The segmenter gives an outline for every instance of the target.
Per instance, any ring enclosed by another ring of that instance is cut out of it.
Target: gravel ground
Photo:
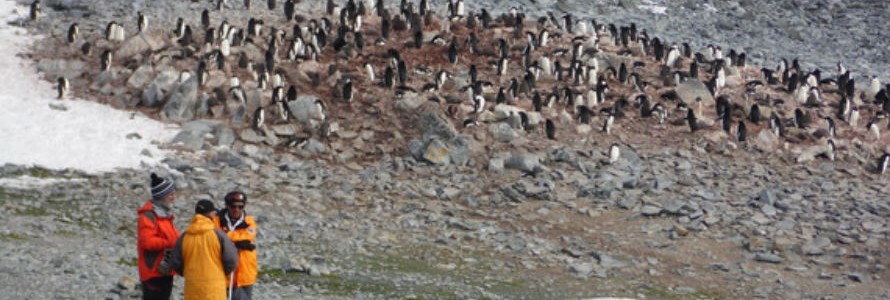
[[[852,148],[837,160],[797,164],[794,152],[765,153],[745,148],[714,149],[709,137],[696,138],[630,129],[600,140],[576,139],[553,145],[520,137],[516,142],[494,144],[489,150],[547,170],[532,178],[504,165],[503,159],[474,159],[467,167],[431,166],[408,155],[386,155],[367,161],[343,153],[361,153],[365,144],[380,142],[368,137],[391,135],[392,128],[371,122],[341,133],[352,141],[330,145],[340,153],[326,162],[240,143],[234,150],[208,147],[199,155],[186,151],[165,161],[165,176],[173,177],[183,192],[181,199],[194,199],[205,192],[218,197],[236,186],[257,197],[249,212],[256,215],[262,231],[258,241],[263,272],[257,287],[258,299],[373,299],[416,298],[561,299],[611,295],[644,298],[806,298],[845,297],[880,300],[890,297],[886,272],[890,209],[882,196],[890,192],[880,177],[863,170],[867,160]],[[146,197],[147,170],[129,170],[99,175],[8,166],[0,167],[0,178],[76,179],[37,188],[0,188],[0,206],[10,212],[0,245],[0,290],[12,298],[89,299],[128,299],[136,296],[134,211]],[[829,71],[838,59],[859,70],[859,62],[886,61],[886,45],[862,46],[865,34],[811,31],[861,22],[882,11],[850,2],[790,5],[783,2],[660,3],[626,1],[593,5],[591,12],[600,21],[632,21],[669,40],[693,40],[697,46],[713,43],[744,48],[756,58],[800,57]],[[201,10],[211,5],[205,2],[48,2],[46,7],[63,7],[30,27],[57,37],[75,20],[87,31],[101,30],[108,19],[119,19],[133,33],[134,10],[141,9],[154,17],[151,25],[169,29],[178,15],[195,22]],[[538,1],[526,11],[545,9],[578,11],[582,5],[574,2]],[[620,163],[608,164],[600,149],[620,140],[624,146]],[[180,229],[185,227],[191,208],[189,200],[177,205]],[[667,16],[638,8],[639,4],[667,6]],[[255,3],[250,15],[270,16],[262,3]],[[833,55],[797,54],[788,51],[812,48]],[[834,9],[831,19],[813,10],[809,7]],[[320,4],[303,3],[304,11],[318,11]],[[836,35],[845,38],[837,47],[826,42]],[[849,63],[839,53],[858,50]],[[785,43],[792,36],[821,38]],[[761,21],[771,26],[745,27]],[[474,137],[486,136],[483,128]]]

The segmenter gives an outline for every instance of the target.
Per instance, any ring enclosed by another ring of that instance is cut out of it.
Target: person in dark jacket
[[[238,262],[238,252],[234,244],[225,233],[215,227],[213,219],[216,214],[216,210],[212,201],[208,200],[199,200],[195,208],[195,214],[189,226],[177,241],[171,254],[171,265],[174,270],[185,278],[184,299],[189,300],[203,299],[214,300],[222,300],[226,299],[228,283],[225,276],[234,272]]]
[[[143,294],[143,299],[150,300],[165,300],[170,298],[173,285],[173,276],[163,262],[167,258],[166,253],[172,250],[179,235],[179,231],[174,225],[173,203],[176,197],[175,187],[174,183],[151,173],[151,199],[145,202],[142,207],[138,209],[137,247],[138,267]]]

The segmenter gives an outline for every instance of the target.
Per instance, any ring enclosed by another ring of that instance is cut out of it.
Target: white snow
[[[55,84],[41,79],[33,62],[22,58],[18,54],[27,52],[28,48],[38,37],[29,36],[23,28],[9,25],[10,21],[22,19],[28,14],[28,8],[16,5],[14,1],[0,0],[0,40],[4,41],[0,47],[0,135],[0,165],[7,163],[30,166],[39,166],[50,169],[77,169],[89,173],[99,173],[121,168],[137,168],[155,165],[168,153],[158,149],[157,144],[169,142],[177,132],[178,126],[165,124],[140,115],[81,99],[55,100]],[[50,108],[50,104],[67,107],[65,111]],[[130,133],[137,133],[142,138],[126,138]]]
[[[8,177],[0,178],[0,186],[19,189],[33,189],[47,186],[62,183],[70,184],[73,183],[84,183],[88,181],[84,178],[40,178],[27,175],[15,177]]]

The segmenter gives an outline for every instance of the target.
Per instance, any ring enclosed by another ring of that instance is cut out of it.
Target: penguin
[[[106,50],[101,54],[100,61],[100,67],[101,71],[107,71],[111,68],[112,60],[112,53],[110,50]]]
[[[691,131],[694,132],[698,129],[697,119],[696,117],[693,109],[687,109],[686,121]]]
[[[83,55],[88,56],[92,55],[92,44],[89,42],[84,42],[81,47],[81,51]]]
[[[480,125],[479,122],[473,119],[465,119],[462,123],[463,127],[466,128],[478,126]]]
[[[67,93],[70,88],[70,85],[68,79],[64,77],[58,77],[57,82],[57,98],[59,99],[63,99]]]
[[[365,63],[365,65],[364,65],[368,79],[369,82],[374,82],[375,80],[375,74],[374,70],[373,65],[369,63]]]
[[[276,1],[278,0],[267,0],[267,6],[268,10],[270,10],[274,11],[276,8]]]
[[[740,120],[737,125],[736,136],[738,142],[745,142],[747,138],[747,129],[745,123],[745,122]]]
[[[749,118],[748,116],[749,121],[755,124],[759,124],[762,118],[762,115],[758,104],[754,103],[751,107],[749,114]]]
[[[38,19],[41,13],[41,5],[40,0],[35,0],[31,3],[30,8],[30,20],[35,21]]]
[[[827,125],[828,128],[827,129],[829,137],[834,138],[836,135],[836,128],[834,120],[830,117],[826,117]]]
[[[251,8],[251,0],[244,0],[243,3],[243,4],[245,8],[245,9],[249,11]]]
[[[884,175],[890,166],[890,154],[884,153],[879,160],[878,165],[878,170],[880,174],[880,175]]]
[[[609,164],[614,164],[618,162],[620,158],[620,148],[618,144],[614,143],[610,145],[608,156],[609,154]]]
[[[835,143],[832,139],[828,139],[826,146],[826,154],[827,158],[831,161],[835,161],[837,157],[837,148]]]
[[[783,122],[779,119],[778,115],[774,112],[773,112],[770,117],[769,124],[771,129],[772,127],[773,131],[773,132],[776,136],[780,137],[784,136],[784,131],[785,131]]]
[[[554,122],[550,119],[546,119],[545,124],[545,132],[548,139],[552,140],[556,140],[555,135],[555,127]]]
[[[351,102],[354,98],[354,89],[352,80],[348,78],[346,78],[346,80],[343,86],[343,90],[342,95],[343,99],[347,102]]]
[[[481,95],[475,95],[473,98],[473,102],[474,112],[475,114],[479,114],[483,112],[485,109],[485,102],[486,102],[485,98]]]
[[[878,125],[876,120],[872,119],[867,125],[867,127],[869,131],[872,135],[876,141],[881,139],[880,138],[880,129]]]
[[[70,45],[70,43],[74,43],[77,39],[79,34],[79,27],[78,23],[74,23],[69,26],[69,27],[67,35],[67,41]]]
[[[147,18],[141,11],[139,12],[138,13],[137,21],[138,31],[140,33],[144,32],[147,30],[148,22]]]
[[[852,110],[851,108],[849,120],[848,122],[850,127],[856,128],[857,127],[861,116],[859,110],[855,108],[853,108]]]
[[[262,107],[258,107],[255,111],[253,115],[252,126],[255,130],[260,130],[264,127],[265,117],[265,109]]]
[[[655,104],[652,108],[652,112],[656,115],[658,122],[658,124],[663,124],[665,120],[667,117],[667,110],[660,102]]]
[[[455,64],[458,62],[458,53],[457,44],[456,40],[452,40],[452,41],[449,46],[448,51],[448,59],[450,63]]]
[[[391,66],[387,66],[384,72],[384,76],[382,84],[383,84],[383,87],[390,88],[394,86],[395,75],[393,70]]]
[[[795,108],[794,111],[794,127],[795,127],[802,129],[806,129],[808,124],[806,114],[799,108]]]
[[[286,0],[284,4],[284,11],[285,17],[288,22],[293,21],[295,16],[295,2],[292,0]]]
[[[609,134],[611,134],[612,128],[614,124],[614,120],[615,116],[614,115],[610,113],[607,117],[604,123],[602,130],[604,132],[608,135]]]

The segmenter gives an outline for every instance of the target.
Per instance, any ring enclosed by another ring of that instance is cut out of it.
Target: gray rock
[[[509,142],[515,139],[519,136],[508,124],[500,122],[489,125],[489,131],[494,139],[501,142]]]
[[[306,151],[307,153],[314,154],[323,153],[327,152],[327,148],[324,144],[317,140],[313,138],[310,138],[303,147],[303,151]]]
[[[225,127],[220,126],[215,135],[217,139],[216,145],[229,148],[234,144],[236,138],[234,132],[231,128]]]
[[[850,280],[861,283],[866,283],[871,281],[871,277],[870,276],[866,274],[856,273],[849,273],[845,274]]]
[[[119,58],[129,58],[137,54],[149,51],[156,51],[160,49],[164,46],[164,38],[160,36],[146,33],[141,33],[131,37],[122,43],[113,56]]]
[[[530,173],[540,173],[543,169],[542,163],[542,159],[540,156],[533,154],[525,153],[523,154],[513,155],[505,161],[505,167],[509,169],[515,169],[523,172]]]
[[[140,105],[151,108],[157,107],[161,104],[161,100],[164,94],[159,85],[155,83],[152,83],[142,91],[141,99],[139,103]]]
[[[293,118],[305,126],[312,128],[317,128],[326,118],[325,113],[321,107],[316,102],[320,97],[305,95],[301,95],[296,100],[288,102],[289,107],[293,113]]]
[[[652,205],[644,205],[641,209],[641,214],[645,216],[656,216],[660,214],[662,212],[662,208]]]
[[[570,271],[578,277],[582,278],[586,278],[589,274],[593,272],[593,271],[596,266],[593,262],[577,262],[573,263],[569,266]]]
[[[141,88],[152,80],[151,76],[154,71],[150,63],[146,63],[137,68],[131,75],[127,81],[127,85],[131,88]]]
[[[261,142],[265,141],[265,137],[256,132],[253,128],[248,128],[241,131],[239,136],[241,140],[247,143],[256,144],[263,143]]]
[[[784,259],[777,255],[768,253],[756,253],[754,259],[755,260],[757,261],[770,263],[779,264],[784,262]]]
[[[637,198],[633,197],[621,197],[623,198],[619,199],[617,203],[618,207],[625,209],[632,209],[638,205],[640,201]]]
[[[54,77],[63,76],[70,79],[79,77],[84,71],[86,67],[86,63],[80,60],[50,59],[42,59],[37,64],[37,69],[38,71]]]
[[[174,90],[165,104],[161,114],[162,118],[179,122],[188,121],[194,118],[197,101],[197,93],[198,85],[196,77],[191,77]]]
[[[415,93],[409,92],[402,95],[401,99],[396,100],[395,104],[396,108],[405,111],[413,111],[419,108],[420,106],[428,101],[424,99]]]
[[[689,103],[695,103],[696,98],[700,98],[706,104],[714,103],[714,100],[710,93],[705,84],[698,80],[687,80],[676,87],[675,90],[680,99],[684,102]]]
[[[822,255],[824,252],[824,248],[831,245],[831,240],[826,237],[821,237],[821,236],[813,239],[807,242],[801,246],[801,250],[804,254],[809,255]]]
[[[428,142],[425,147],[421,150],[421,154],[420,158],[430,163],[437,165],[446,165],[450,163],[449,148],[446,144],[437,138],[434,138]]]
[[[500,157],[494,157],[496,158],[491,158],[489,161],[488,167],[487,169],[492,172],[498,173],[502,173],[505,169],[505,159]]]
[[[775,204],[777,200],[777,198],[774,191],[773,190],[769,188],[765,188],[759,193],[757,199],[758,201],[771,206]]]
[[[214,132],[220,127],[221,123],[215,120],[196,120],[183,124],[179,133],[172,140],[173,143],[180,143],[188,149],[195,150],[199,150],[203,147],[205,135],[209,133]]]

